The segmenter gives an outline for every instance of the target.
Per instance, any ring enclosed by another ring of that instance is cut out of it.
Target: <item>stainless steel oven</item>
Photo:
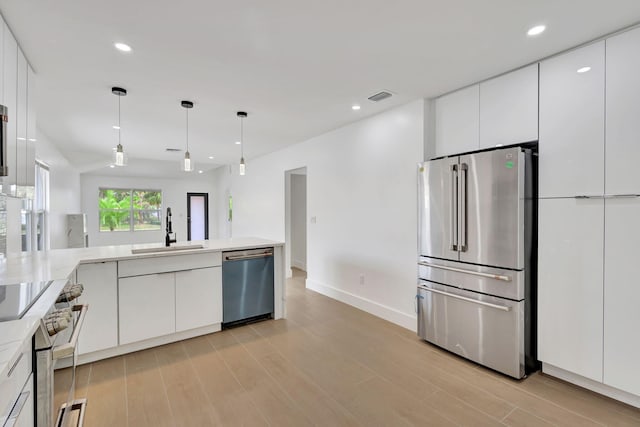
[[[86,304],[75,304],[71,303],[82,293],[82,285],[66,285],[56,303],[42,320],[34,338],[35,365],[36,427],[64,427],[73,425],[82,426],[86,407],[86,399],[75,399],[75,374],[78,339],[88,308]],[[54,404],[54,370],[61,367],[65,367],[59,371],[58,379],[63,386],[61,407],[57,408]]]

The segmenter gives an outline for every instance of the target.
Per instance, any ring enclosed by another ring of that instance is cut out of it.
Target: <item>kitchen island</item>
[[[79,301],[90,305],[79,340],[78,363],[84,363],[218,331],[221,327],[222,318],[221,263],[223,251],[274,247],[274,319],[282,318],[285,314],[284,243],[257,238],[234,238],[228,239],[182,242],[169,250],[160,244],[126,245],[54,250],[44,252],[10,255],[0,263],[0,284],[30,281],[67,280],[83,284],[85,290]],[[12,359],[10,348],[17,348],[20,340],[30,339],[38,314],[30,310],[21,320],[2,322],[3,329],[14,332],[0,337],[1,358],[8,361]],[[17,336],[15,331],[23,331],[24,337]]]

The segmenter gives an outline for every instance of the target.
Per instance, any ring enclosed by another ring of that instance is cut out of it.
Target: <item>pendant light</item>
[[[244,177],[246,170],[245,162],[243,154],[244,143],[243,136],[243,119],[247,117],[247,113],[246,112],[238,111],[237,115],[240,119],[240,139],[241,153],[241,157],[239,167],[239,174]]]
[[[194,162],[190,159],[189,144],[189,123],[188,119],[189,109],[193,108],[193,102],[184,100],[180,103],[186,110],[186,149],[184,158],[182,162],[181,167],[182,171],[188,172],[192,172],[195,168]]]
[[[116,166],[125,166],[127,162],[127,159],[125,155],[121,141],[121,97],[126,96],[128,92],[124,89],[119,87],[112,87],[112,93],[118,97],[118,144],[115,151],[113,153],[113,164]]]

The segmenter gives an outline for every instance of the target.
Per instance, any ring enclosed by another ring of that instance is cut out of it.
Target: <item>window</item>
[[[162,196],[161,191],[155,190],[120,189],[99,189],[99,223],[101,232],[159,230],[161,229],[161,208]]]
[[[48,166],[36,161],[35,170],[35,192],[34,203],[35,225],[35,249],[39,251],[48,250],[50,246],[49,237],[49,220],[50,198],[50,174]],[[31,216],[29,211],[27,216],[23,214],[23,222],[28,230],[31,228]],[[29,247],[23,243],[23,250],[29,250]],[[28,242],[30,240],[29,233],[27,233]]]

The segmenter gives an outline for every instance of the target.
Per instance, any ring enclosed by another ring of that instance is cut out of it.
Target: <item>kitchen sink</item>
[[[161,252],[171,252],[176,251],[191,250],[202,249],[205,247],[202,245],[178,245],[174,246],[170,246],[168,247],[164,246],[144,248],[134,249],[131,250],[132,254],[156,253]]]

